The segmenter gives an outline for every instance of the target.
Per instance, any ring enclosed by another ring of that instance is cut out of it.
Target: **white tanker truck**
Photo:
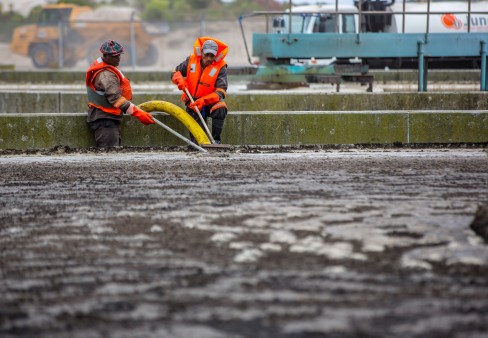
[[[391,13],[391,21],[384,24],[384,27],[377,27],[381,31],[393,33],[447,33],[472,32],[488,32],[488,1],[446,1],[432,2],[434,1],[418,2],[410,1],[405,3],[401,0],[397,2],[392,0],[390,6],[386,2],[385,11]],[[370,10],[366,4],[364,10]],[[375,10],[374,6],[368,6]],[[367,3],[372,1],[363,1]]]
[[[467,0],[463,1],[437,1],[427,0],[423,2],[398,0],[355,0],[349,4],[332,1],[325,4],[294,6],[285,14],[275,17],[272,24],[274,33],[303,33],[307,34],[336,33],[344,34],[353,33],[383,32],[388,33],[436,33],[487,32],[488,38],[488,1]],[[414,67],[417,61],[413,59],[371,59],[362,61],[371,68],[381,68],[388,66],[393,68]],[[458,59],[436,59],[434,63],[428,65],[432,68],[454,68],[479,67],[478,60]],[[289,26],[291,21],[291,31]]]

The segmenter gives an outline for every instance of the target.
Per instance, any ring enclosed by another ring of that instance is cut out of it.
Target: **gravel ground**
[[[488,156],[485,148],[447,149],[321,149],[283,152],[236,149],[204,155],[187,151],[110,151],[67,153],[60,149],[47,154],[0,154],[0,337],[169,337],[173,338],[286,337],[486,337],[488,333],[488,246],[469,227],[479,206],[488,204]]]

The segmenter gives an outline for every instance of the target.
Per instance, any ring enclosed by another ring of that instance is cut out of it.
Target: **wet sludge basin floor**
[[[478,206],[488,204],[488,156],[485,148],[282,148],[278,151],[250,146],[207,155],[178,149],[142,151],[126,150],[74,152],[60,147],[49,152],[0,153],[0,245],[1,249],[0,336],[47,337],[339,337],[480,337],[488,332],[488,246],[469,227]]]

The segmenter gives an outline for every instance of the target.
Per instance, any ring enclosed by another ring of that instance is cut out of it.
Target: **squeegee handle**
[[[199,118],[202,123],[207,134],[209,138],[213,145],[215,142],[215,141],[212,136],[205,121],[202,116],[200,111],[198,107],[195,106],[195,109]],[[195,102],[193,98],[186,87],[185,86],[184,90],[186,94],[189,98],[192,103],[194,103]]]
[[[204,153],[207,153],[207,150],[197,145],[193,142],[186,138],[184,136],[173,130],[169,127],[167,126],[163,123],[156,119],[154,119],[155,122],[162,127],[168,131],[175,136],[179,138],[191,146],[200,151]]]

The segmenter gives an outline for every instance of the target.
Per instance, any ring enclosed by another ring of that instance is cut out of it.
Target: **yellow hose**
[[[165,101],[154,100],[139,104],[138,107],[143,110],[147,112],[151,112],[156,111],[163,112],[167,113],[172,116],[178,120],[188,129],[195,139],[197,144],[211,144],[209,139],[205,132],[195,120],[195,119],[184,110],[176,105]]]

